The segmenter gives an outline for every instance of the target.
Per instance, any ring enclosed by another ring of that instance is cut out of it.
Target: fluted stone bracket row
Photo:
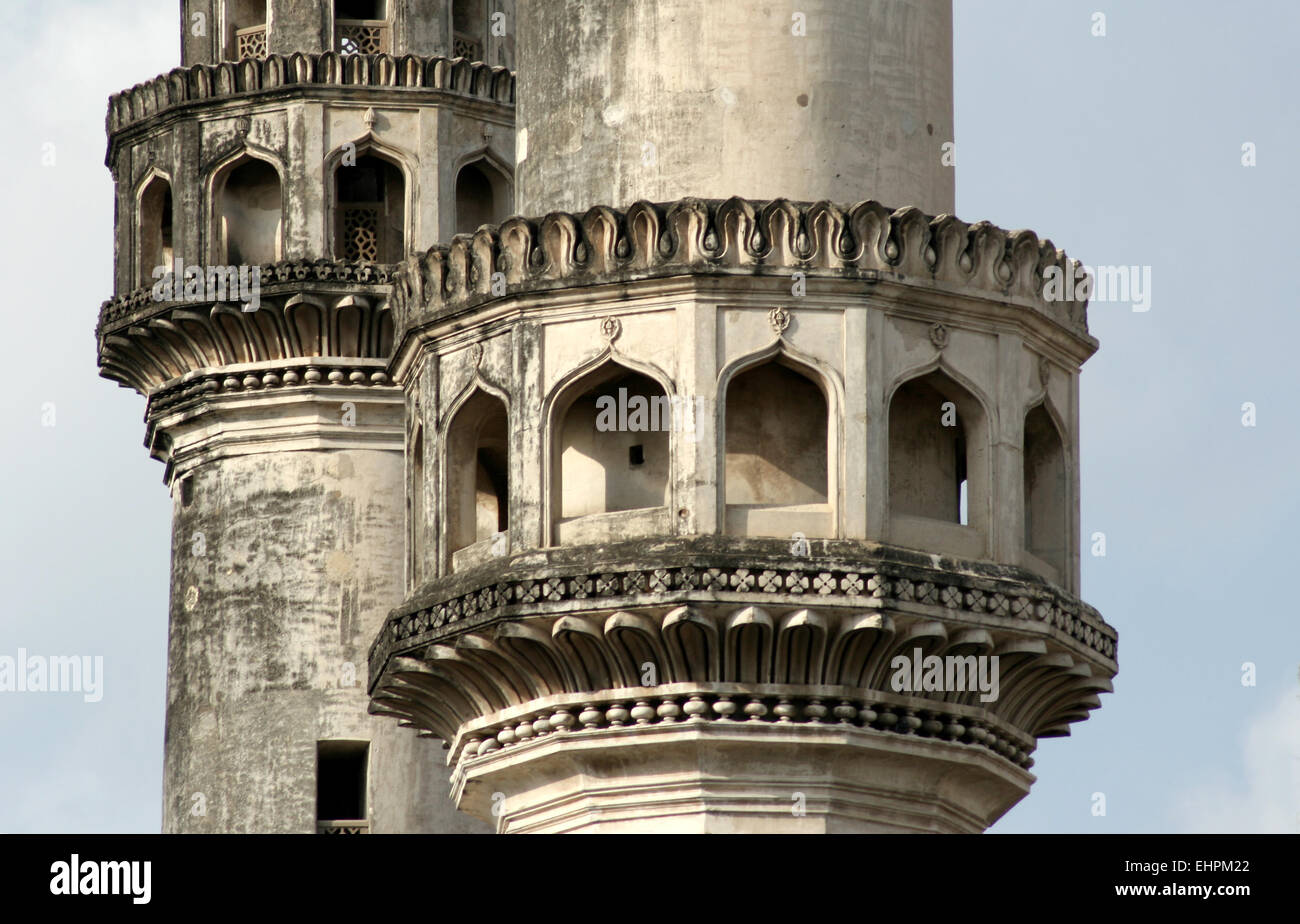
[[[869,555],[864,549],[856,565],[835,561],[802,564],[770,554],[758,565],[706,560],[683,550],[658,552],[669,561],[582,571],[508,566],[491,584],[462,579],[455,592],[394,612],[369,652],[372,703],[451,743],[474,723],[548,695],[584,695],[642,685],[644,664],[654,664],[660,683],[741,683],[747,693],[763,697],[752,684],[791,684],[788,695],[887,701],[892,657],[921,648],[926,654],[999,655],[1000,698],[985,704],[974,691],[925,694],[924,708],[935,710],[934,700],[962,704],[1002,719],[1028,737],[1068,734],[1068,723],[1085,718],[1116,672],[1116,634],[1092,608],[1045,582],[1015,578],[1009,568],[943,560],[935,567],[903,564],[910,554],[896,549]]]
[[[256,311],[244,311],[235,295],[225,302],[170,300],[156,302],[147,286],[103,304],[97,331],[101,374],[147,395],[188,374],[203,370],[249,363],[284,362],[306,357],[349,357],[387,361],[394,345],[388,291],[396,268],[388,265],[324,260],[285,261],[260,267],[261,305]],[[293,372],[298,371],[304,384],[312,384],[302,363],[258,374],[279,377],[266,385],[294,385]],[[224,389],[235,372],[207,376]],[[332,366],[323,372],[325,378],[337,370]],[[342,370],[342,374],[351,377],[355,369]],[[240,374],[241,388],[250,386]],[[367,382],[375,371],[365,371]]]
[[[393,289],[398,342],[408,330],[500,297],[521,294],[659,276],[720,273],[785,275],[804,272],[810,287],[817,278],[853,279],[871,283],[886,279],[970,290],[1038,312],[1095,349],[1097,343],[1087,334],[1086,301],[1049,301],[1044,297],[1045,273],[1051,266],[1072,274],[1080,264],[1030,230],[1006,231],[986,222],[969,224],[950,215],[930,216],[915,208],[892,210],[870,199],[847,207],[825,202],[687,199],[665,204],[637,202],[624,212],[599,205],[580,215],[558,212],[539,219],[516,217],[435,247],[408,262]]]
[[[817,603],[781,614],[778,608],[698,602],[669,609],[642,607],[605,613],[588,610],[557,616],[540,614],[462,634],[451,644],[434,644],[389,659],[372,695],[372,707],[451,744],[451,761],[485,752],[477,744],[464,755],[473,738],[506,746],[530,735],[523,725],[550,721],[559,696],[566,708],[604,703],[606,712],[632,706],[634,721],[676,720],[682,713],[680,699],[664,700],[674,685],[707,685],[690,689],[696,696],[720,683],[702,716],[730,719],[737,709],[753,721],[819,721],[827,715],[826,702],[846,710],[836,718],[904,733],[923,732],[955,741],[982,741],[978,732],[967,740],[967,730],[999,720],[992,742],[1004,740],[1012,747],[1002,755],[1023,768],[1038,736],[1060,736],[1100,704],[1096,694],[1110,691],[1113,672],[1099,659],[1073,656],[1052,640],[992,624],[979,628],[893,607],[842,609]],[[895,656],[911,657],[917,649],[928,655],[999,656],[999,687],[988,702],[977,689],[947,692],[890,690]],[[583,725],[623,724],[628,715],[578,716]],[[648,668],[667,686],[645,683]]]
[[[435,90],[507,105],[515,103],[516,79],[510,69],[461,58],[412,55],[341,55],[335,52],[299,53],[287,55],[272,54],[260,58],[210,65],[202,64],[176,69],[109,97],[106,125],[110,137],[141,121],[184,105],[297,87],[326,86]]]

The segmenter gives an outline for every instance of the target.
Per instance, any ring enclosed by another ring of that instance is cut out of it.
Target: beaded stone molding
[[[336,52],[314,53],[299,52],[287,55],[272,54],[262,58],[178,68],[109,97],[106,125],[110,137],[135,123],[186,104],[278,90],[316,86],[366,87],[441,91],[508,106],[515,105],[516,78],[508,68],[457,58],[411,55],[342,55]]]
[[[203,396],[298,387],[370,387],[391,385],[384,360],[361,360],[343,357],[316,356],[288,363],[237,364],[212,372],[191,373],[160,388],[150,396],[148,417],[152,419],[164,414],[192,399]]]
[[[459,732],[449,747],[448,761],[460,774],[472,760],[553,734],[573,734],[608,729],[660,726],[744,723],[747,728],[764,725],[820,727],[839,731],[849,728],[910,735],[984,747],[1026,770],[1032,769],[1037,741],[997,718],[957,704],[925,709],[916,699],[878,694],[864,698],[859,691],[826,689],[817,693],[774,685],[752,687],[724,684],[669,684],[661,687],[624,689],[588,696],[552,697],[473,722]],[[401,710],[400,697],[376,696],[371,714],[395,716],[406,726],[414,725]]]
[[[311,357],[354,357],[386,360],[392,352],[393,336],[388,290],[394,270],[391,265],[321,260],[282,262],[261,267],[259,309],[245,312],[235,299],[226,302],[154,301],[151,288],[143,288],[103,304],[97,334],[101,375],[147,395],[168,382],[195,371],[239,364]]]
[[[994,716],[1032,738],[1069,734],[1069,725],[1100,705],[1097,694],[1110,691],[1112,671],[1090,659],[1080,659],[1028,632],[949,624],[925,615],[881,610],[796,609],[779,616],[761,607],[701,603],[664,610],[620,610],[608,615],[581,612],[498,623],[492,630],[462,634],[453,644],[430,644],[389,660],[371,692],[372,704],[450,743],[475,722],[546,696],[569,695],[585,698],[607,691],[647,685],[647,670],[654,669],[654,684],[721,683],[762,698],[761,685],[784,685],[783,693],[812,697],[889,697],[896,656],[910,660],[918,648],[925,656],[998,657],[998,689],[985,691],[966,687],[945,691],[907,691],[910,705],[966,707],[983,716]]]
[[[399,341],[408,329],[504,296],[653,277],[693,274],[787,275],[791,273],[874,282],[889,279],[966,287],[1038,312],[1096,348],[1087,333],[1086,301],[1046,301],[1044,273],[1050,266],[1071,274],[1080,264],[1028,229],[1008,232],[986,222],[969,224],[950,215],[930,216],[913,207],[891,210],[870,199],[847,207],[827,202],[755,201],[733,198],[724,201],[689,198],[666,204],[638,202],[623,212],[599,205],[580,215],[559,212],[537,219],[514,217],[497,226],[488,225],[409,259],[394,287],[394,309]]]
[[[881,568],[863,560],[852,566],[804,566],[770,560],[767,567],[712,566],[692,563],[673,567],[613,567],[597,572],[559,570],[523,575],[506,573],[431,598],[417,598],[391,613],[370,649],[369,667],[372,684],[378,680],[390,658],[429,644],[438,644],[512,618],[571,610],[575,601],[604,607],[670,605],[692,599],[730,599],[770,606],[902,604],[971,616],[1007,617],[1048,626],[1063,643],[1107,666],[1113,676],[1116,670],[1117,634],[1091,606],[1052,585],[1005,579],[974,578],[954,570]]]

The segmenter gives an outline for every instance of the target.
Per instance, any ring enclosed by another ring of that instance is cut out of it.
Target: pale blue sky
[[[957,214],[1035,230],[1087,264],[1150,265],[1153,291],[1149,313],[1110,303],[1091,306],[1090,327],[1103,344],[1082,375],[1083,531],[1107,533],[1108,555],[1084,558],[1083,596],[1120,630],[1120,670],[1115,694],[1069,738],[1042,742],[1034,792],[993,829],[1002,832],[1296,831],[1300,822],[1300,628],[1292,569],[1296,552],[1299,363],[1291,358],[1299,334],[1292,215],[1299,202],[1296,35],[1300,33],[1300,4],[1041,0],[956,0]],[[170,509],[159,466],[143,449],[143,399],[96,376],[93,332],[98,306],[110,293],[112,199],[102,132],[107,95],[178,65],[176,0],[10,0],[0,7],[0,30],[14,38],[0,64],[6,141],[0,148],[6,218],[0,229],[8,297],[8,373],[0,402],[9,435],[0,462],[2,494],[0,652],[103,655],[107,671],[102,702],[55,694],[0,694],[0,831],[157,831],[160,819]],[[1257,404],[1257,427],[1241,426],[1241,404]],[[1244,661],[1257,664],[1258,686],[1240,685]],[[1256,144],[1258,166],[1241,166],[1242,143]],[[1091,35],[1093,11],[1106,13],[1106,37]],[[1106,816],[1092,815],[1094,792],[1106,793]],[[56,426],[40,425],[46,402],[56,404]],[[46,142],[55,144],[55,166],[41,165]]]

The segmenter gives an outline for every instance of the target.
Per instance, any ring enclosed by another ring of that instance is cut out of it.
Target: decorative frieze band
[[[632,727],[745,723],[749,728],[758,725],[797,725],[844,729],[849,728],[914,736],[985,748],[1028,771],[1034,763],[1035,740],[988,715],[976,717],[964,711],[940,708],[928,709],[879,697],[814,695],[798,692],[772,693],[722,692],[703,689],[665,694],[645,689],[638,695],[592,695],[538,709],[514,710],[517,714],[470,727],[459,736],[449,760],[461,773],[468,762],[551,735],[577,734],[594,731]]]
[[[152,394],[149,405],[149,417],[156,417],[196,397],[215,394],[273,390],[285,388],[316,386],[365,387],[392,385],[383,360],[368,363],[348,358],[315,357],[282,365],[261,364],[231,367],[214,372],[185,378]]]
[[[695,591],[753,595],[755,600],[801,601],[841,604],[868,600],[910,602],[968,614],[1007,617],[1048,625],[1113,663],[1117,649],[1117,635],[1096,610],[1076,598],[1052,588],[1009,582],[1000,589],[987,589],[951,579],[917,580],[880,571],[791,567],[685,567],[640,568],[565,575],[509,577],[413,609],[409,605],[389,616],[371,649],[369,663],[372,683],[378,679],[391,657],[419,646],[441,643],[505,617],[545,612],[548,604],[594,599],[609,607],[680,603],[681,594]]]

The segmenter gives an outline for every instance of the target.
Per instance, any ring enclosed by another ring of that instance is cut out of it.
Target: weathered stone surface
[[[518,208],[529,215],[582,210],[598,203],[625,208],[637,200],[666,201],[689,197],[856,201],[873,195],[935,213],[954,212],[954,169],[943,162],[945,143],[953,140],[952,13],[949,0],[811,0],[794,5],[663,0],[653,3],[590,3],[577,0],[550,0],[520,5]]]

